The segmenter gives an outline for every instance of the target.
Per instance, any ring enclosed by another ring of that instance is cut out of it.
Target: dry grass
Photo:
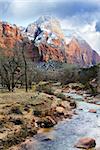
[[[4,150],[7,149],[12,146],[18,144],[23,141],[26,137],[34,135],[38,129],[35,124],[38,118],[39,119],[48,116],[52,116],[54,119],[52,108],[55,108],[60,105],[61,107],[62,101],[62,97],[57,97],[57,96],[32,90],[26,93],[23,89],[17,89],[16,91],[12,93],[6,92],[0,93],[0,142],[1,142],[0,144],[4,144],[0,147],[0,149]],[[69,107],[68,101],[66,101],[67,106]]]
[[[49,111],[51,107],[52,101],[51,96],[50,96],[47,94],[30,91],[26,93],[24,90],[18,90],[12,93],[4,92],[6,93],[0,93],[0,142],[4,144],[0,147],[0,149],[7,149],[11,146],[19,143],[28,136],[33,136],[35,132],[36,129],[34,119],[35,121],[34,111],[36,112],[40,111],[42,112],[41,115],[45,115],[45,112]],[[11,143],[9,146],[9,142]]]
[[[33,95],[33,91],[31,89],[30,91],[26,93],[23,89],[18,89],[14,92],[6,92],[4,93],[0,92],[0,104],[4,104],[3,103],[5,104],[6,102],[10,103],[8,102],[15,102],[26,101]]]

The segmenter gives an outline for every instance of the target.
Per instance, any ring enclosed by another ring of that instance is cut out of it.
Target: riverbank
[[[0,93],[0,149],[5,150],[10,148],[12,150],[13,148],[12,146],[17,144],[17,145],[24,141],[27,138],[33,137],[37,132],[41,128],[47,128],[52,127],[58,123],[60,121],[66,118],[71,118],[74,113],[73,109],[77,106],[76,105],[72,98],[65,97],[64,95],[60,93],[61,91],[60,92],[61,87],[56,85],[52,85],[53,92],[53,94],[49,88],[49,91],[45,85],[45,92],[42,84],[42,90],[40,87],[35,90],[32,90],[27,93],[26,93],[22,90],[17,90],[13,93],[9,93],[5,92],[4,93]]]
[[[74,97],[74,99],[77,103],[76,115],[73,116],[72,119],[69,119],[59,122],[53,129],[49,130],[43,130],[37,133],[38,134],[33,137],[34,138],[28,139],[23,143],[20,145],[19,150],[59,150],[63,149],[64,150],[78,150],[75,146],[75,145],[79,139],[86,137],[86,138],[89,137],[95,139],[96,143],[96,147],[88,150],[99,150],[100,148],[100,109],[100,105],[96,104],[93,104],[94,99],[96,97],[91,97],[92,100],[93,98],[93,102],[91,99],[91,104],[90,101],[86,102],[84,96],[82,96],[84,93],[84,91],[81,91],[81,95],[77,94],[77,91],[79,94],[79,91],[73,90],[71,91],[67,93],[64,91],[63,91],[66,95],[67,96]],[[90,112],[90,110],[94,110],[97,112]],[[99,102],[100,100],[97,95],[97,97]],[[67,88],[66,90],[68,90]],[[89,98],[90,99],[90,95]]]

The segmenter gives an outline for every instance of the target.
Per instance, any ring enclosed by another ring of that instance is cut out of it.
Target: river
[[[100,147],[100,105],[97,105],[84,102],[82,100],[83,97],[80,95],[74,94],[70,94],[71,97],[75,97],[74,98],[77,102],[77,107],[76,111],[77,115],[74,115],[72,119],[68,119],[60,122],[52,129],[48,130],[40,130],[40,131],[32,140],[31,144],[26,145],[25,148],[22,149],[26,150],[80,150],[74,147],[74,146],[77,141],[82,137],[91,137],[95,139],[96,141],[96,147]],[[96,109],[97,111],[97,113],[91,113],[90,114],[89,109]],[[66,95],[68,95],[67,92]]]

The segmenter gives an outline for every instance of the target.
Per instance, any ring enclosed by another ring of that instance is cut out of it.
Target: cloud
[[[94,50],[96,50],[99,54],[100,56],[100,32],[97,32],[95,26],[96,28],[96,22],[94,22],[90,25],[85,25],[83,29],[81,30],[80,31],[84,38]]]
[[[74,34],[78,34],[80,36],[85,40],[86,40],[88,44],[92,47],[92,49],[96,50],[99,54],[100,56],[100,32],[97,32],[96,29],[96,21],[92,21],[91,23],[87,23],[82,25],[78,24],[75,23],[76,20],[76,23],[78,19],[77,17],[75,21],[72,22],[71,20],[62,20],[61,24],[62,28],[66,31],[66,37],[67,35],[66,41],[67,39],[69,43],[70,39],[70,34],[71,36],[74,32]]]
[[[6,15],[10,5],[10,1],[0,1],[0,18],[4,18]]]
[[[31,20],[41,15],[52,15],[60,18],[61,20],[62,18],[64,19],[72,17],[79,16],[80,19],[82,17],[80,16],[84,14],[85,17],[80,20],[80,23],[82,19],[88,21],[88,22],[92,20],[94,15],[95,14],[100,11],[100,7],[99,0],[95,0],[95,2],[92,0],[85,1],[81,0],[70,0],[72,1],[66,0],[45,0],[47,1],[43,0],[0,0],[0,6],[3,2],[4,7],[1,6],[2,9],[6,14],[4,17],[2,12],[2,18],[7,19],[7,18],[12,21],[19,24],[23,23],[22,19],[23,20],[26,21]],[[7,11],[5,11],[4,6],[5,8],[8,2],[9,4],[9,8],[8,6]],[[86,15],[87,13],[87,17]]]
[[[40,16],[43,15],[51,15],[56,17],[60,19],[61,21],[62,28],[78,31],[80,32],[83,38],[87,40],[90,45],[91,45],[93,49],[97,49],[99,53],[100,41],[99,43],[100,37],[100,0],[86,0],[88,1],[82,0],[0,0],[0,19],[5,20],[11,23],[14,23],[19,25],[26,26],[30,23],[32,22]]]
[[[100,5],[96,4],[98,3],[92,3],[84,1],[72,1],[74,2],[70,1],[68,2],[67,0],[66,2],[60,3],[56,3],[56,6],[54,12],[58,14],[57,15],[61,17],[61,18],[64,17],[70,16],[70,17],[75,15],[79,15],[80,13],[80,15],[86,13],[90,13],[94,12],[94,13],[100,10],[100,6],[99,8]]]
[[[53,0],[47,0],[45,3],[44,0],[39,1],[41,0],[13,0],[9,2],[10,4],[6,14],[6,16],[3,16],[3,12],[1,16],[3,17],[2,18],[4,18],[5,21],[6,19],[11,22],[14,23],[22,25],[25,25],[29,23],[29,22],[33,22],[35,18],[36,18],[41,15],[51,15],[51,12],[55,6],[53,2],[51,1]],[[1,5],[1,1],[0,3]],[[6,3],[5,4],[6,6]]]

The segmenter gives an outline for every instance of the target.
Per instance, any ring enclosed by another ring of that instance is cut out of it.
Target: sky
[[[93,49],[95,49],[100,55],[100,0],[0,0],[0,20],[6,21],[13,24],[17,24],[19,26],[26,26],[31,23],[39,17],[39,16],[44,15],[48,15],[53,16],[59,19],[61,23],[61,27],[64,29],[69,30],[74,30],[80,33],[83,38],[84,39],[88,42]]]

